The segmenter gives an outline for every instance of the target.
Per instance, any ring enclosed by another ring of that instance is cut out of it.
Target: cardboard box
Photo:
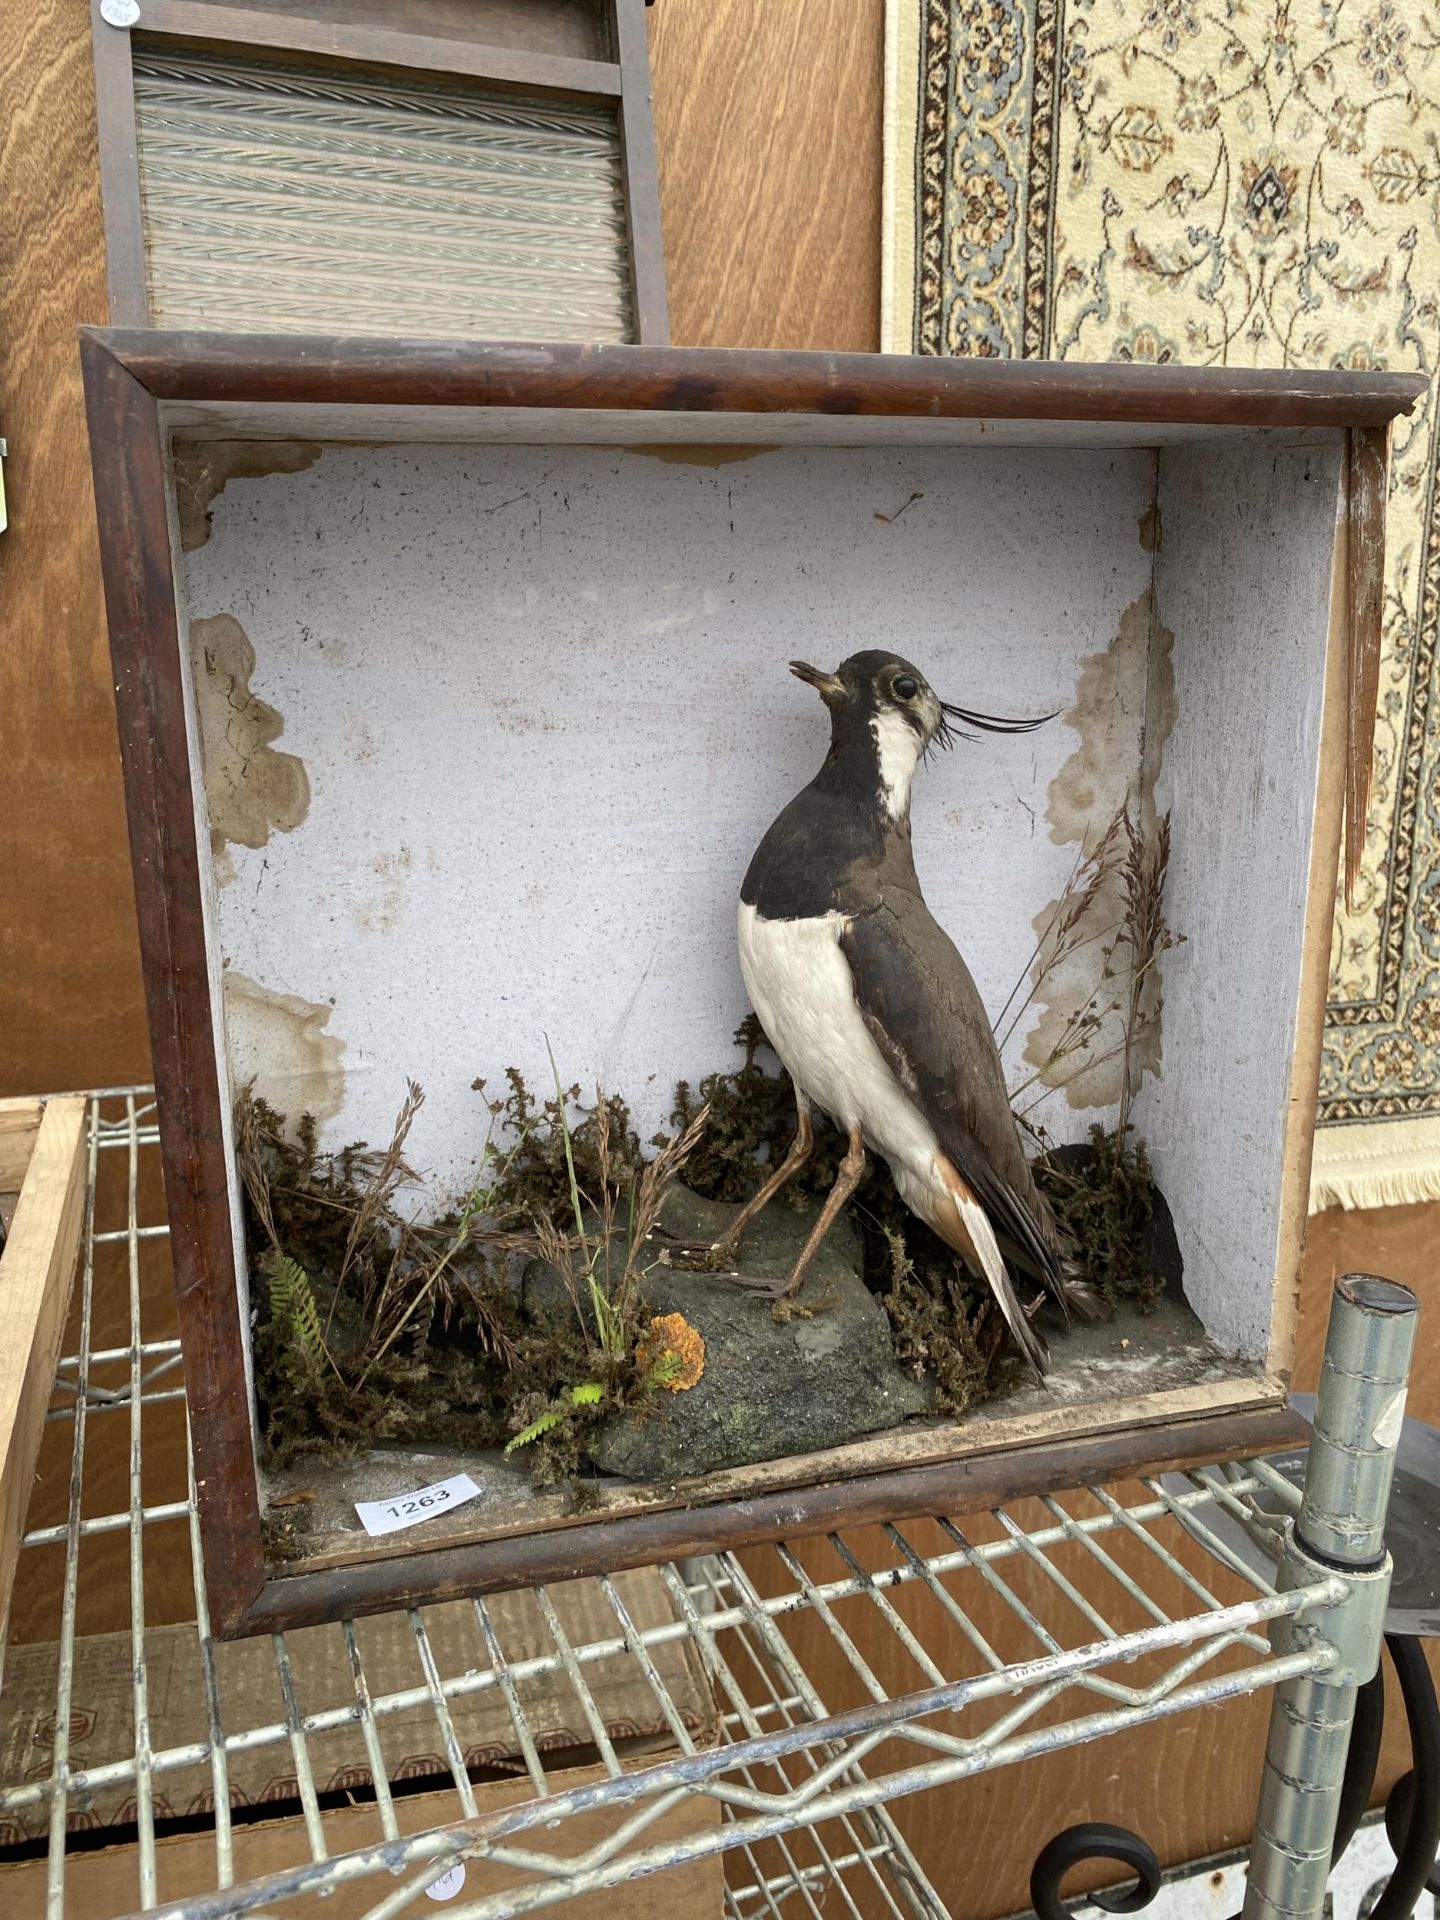
[[[197,1629],[188,1625],[156,1628],[145,1635],[152,1751],[162,1758],[153,1782],[156,1823],[209,1813],[214,1805],[209,1761],[165,1768],[163,1754],[209,1738]],[[408,1616],[391,1614],[356,1622],[355,1632],[371,1697],[416,1689],[418,1703],[377,1716],[378,1737],[390,1782],[450,1779],[439,1730]],[[70,1717],[69,1760],[73,1770],[97,1769],[134,1753],[134,1708],[130,1635],[118,1633],[77,1641]],[[0,1785],[48,1779],[53,1767],[57,1647],[44,1645],[13,1648],[0,1713]],[[581,1666],[607,1734],[637,1765],[674,1742],[660,1703],[631,1655],[621,1653]],[[227,1734],[284,1722],[285,1710],[271,1642],[258,1640],[214,1646],[222,1726]],[[299,1711],[307,1716],[354,1707],[355,1691],[341,1627],[335,1624],[286,1636]],[[562,1673],[518,1679],[518,1696],[538,1748],[570,1767],[591,1757],[591,1735],[576,1693]],[[449,1702],[456,1737],[469,1769],[524,1772],[515,1730],[498,1688],[492,1685]],[[285,1735],[268,1745],[230,1753],[229,1776],[232,1808],[296,1804],[299,1794],[292,1746]],[[718,1738],[718,1718],[697,1655],[688,1640],[677,1638],[652,1649],[654,1665],[691,1736],[702,1746]],[[364,1792],[372,1780],[361,1727],[352,1719],[306,1737],[316,1791],[322,1796]],[[422,1620],[442,1680],[492,1666],[472,1604],[457,1602],[424,1610]],[[531,1593],[513,1593],[486,1603],[502,1653],[512,1665],[553,1650],[554,1642]],[[555,1588],[550,1596],[571,1645],[577,1649],[619,1637],[619,1625],[598,1584],[586,1580]],[[128,1779],[72,1799],[66,1821],[70,1832],[122,1827],[136,1817],[134,1782]],[[669,1595],[657,1572],[649,1570],[616,1576],[616,1589],[640,1631],[674,1618]],[[44,1838],[49,1808],[41,1802],[0,1819],[0,1851]],[[455,1818],[456,1797],[449,1788],[437,1798]]]

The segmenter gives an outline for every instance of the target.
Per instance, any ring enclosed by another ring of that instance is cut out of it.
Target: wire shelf
[[[349,1888],[346,1909],[379,1920],[417,1911],[427,1888],[459,1862],[505,1872],[503,1890],[456,1895],[449,1912],[466,1920],[502,1920],[658,1871],[726,1856],[725,1912],[734,1920],[831,1912],[920,1920],[946,1913],[887,1808],[900,1797],[1325,1669],[1336,1657],[1322,1641],[1278,1657],[1266,1623],[1329,1606],[1344,1592],[1336,1577],[1282,1593],[1243,1564],[1208,1523],[1221,1512],[1249,1523],[1248,1495],[1275,1480],[1262,1468],[1212,1467],[1144,1483],[1126,1500],[1100,1486],[968,1518],[892,1526],[664,1566],[665,1618],[637,1621],[621,1579],[598,1581],[602,1622],[578,1638],[562,1618],[563,1589],[535,1591],[540,1650],[507,1648],[495,1603],[466,1602],[469,1652],[457,1659],[428,1608],[403,1615],[418,1684],[371,1685],[361,1622],[272,1636],[273,1708],[239,1713],[210,1633],[192,1487],[159,1483],[144,1446],[156,1421],[183,1419],[179,1345],[163,1316],[165,1241],[152,1091],[140,1087],[91,1094],[86,1232],[78,1290],[79,1347],[61,1362],[49,1420],[74,1424],[65,1517],[29,1531],[26,1549],[63,1556],[51,1759],[47,1775],[0,1784],[0,1829],[44,1821],[48,1832],[47,1915],[62,1920],[72,1845],[97,1795],[124,1790],[132,1823],[130,1910],[167,1901],[161,1852],[170,1782],[205,1777],[214,1889],[161,1907],[191,1920],[302,1907],[307,1897]],[[131,1752],[88,1768],[70,1754],[74,1673],[91,1563],[106,1535],[128,1539]],[[169,1744],[152,1736],[145,1577],[157,1554],[189,1559],[194,1600],[193,1687],[203,1706],[204,1737]],[[257,1879],[238,1878],[231,1770],[265,1751],[289,1772],[310,1859]],[[387,1773],[386,1736],[415,1713],[425,1716],[445,1798],[442,1820],[408,1832],[402,1784]],[[465,1741],[466,1716],[479,1704],[503,1714],[522,1797],[482,1810]],[[559,1686],[573,1699],[596,1761],[582,1780],[548,1773],[534,1701]],[[666,1750],[635,1757],[607,1726],[597,1681],[620,1670],[652,1700]],[[347,1797],[370,1811],[365,1844],[330,1845],[331,1755],[338,1739],[364,1750]],[[128,1500],[97,1508],[86,1442],[94,1422],[108,1457],[126,1434]],[[302,1696],[299,1652],[324,1635],[327,1705]],[[714,1700],[702,1724],[675,1685],[677,1649]],[[827,1699],[814,1682],[816,1639],[826,1644]]]

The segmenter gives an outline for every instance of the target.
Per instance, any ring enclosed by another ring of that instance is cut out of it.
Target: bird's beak
[[[845,697],[845,686],[835,674],[826,673],[803,661],[791,661],[790,670],[796,677],[817,690],[826,703]]]

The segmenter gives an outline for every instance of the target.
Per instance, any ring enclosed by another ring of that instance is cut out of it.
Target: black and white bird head
[[[877,765],[884,809],[897,821],[908,812],[911,782],[917,763],[934,749],[949,749],[957,738],[974,739],[971,728],[1002,734],[1028,733],[1055,716],[1021,719],[987,714],[941,700],[915,664],[895,654],[873,648],[851,655],[831,674],[798,660],[790,662],[790,672],[818,691],[831,716],[832,758],[853,756]]]

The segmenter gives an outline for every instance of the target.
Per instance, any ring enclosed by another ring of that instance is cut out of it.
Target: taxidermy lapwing
[[[862,1176],[867,1148],[885,1157],[901,1198],[992,1289],[1017,1344],[1039,1374],[1047,1368],[1047,1347],[1017,1297],[1006,1262],[1038,1280],[1066,1312],[1096,1313],[1095,1296],[1074,1279],[1051,1214],[1036,1187],[1019,1139],[989,1018],[965,962],[924,901],[911,852],[910,787],[917,765],[934,748],[952,744],[955,722],[999,733],[1026,733],[1044,721],[1003,719],[944,704],[914,665],[888,652],[855,653],[832,674],[795,661],[790,671],[817,690],[830,713],[832,741],[821,771],[778,815],[759,845],[742,884],[738,931],[742,974],[759,1022],[794,1083],[799,1122],[793,1145],[714,1251],[731,1259],[746,1227],[805,1161],[812,1147],[812,1109],[821,1108],[848,1137],[838,1177],[783,1289],[797,1290],[811,1258]]]

